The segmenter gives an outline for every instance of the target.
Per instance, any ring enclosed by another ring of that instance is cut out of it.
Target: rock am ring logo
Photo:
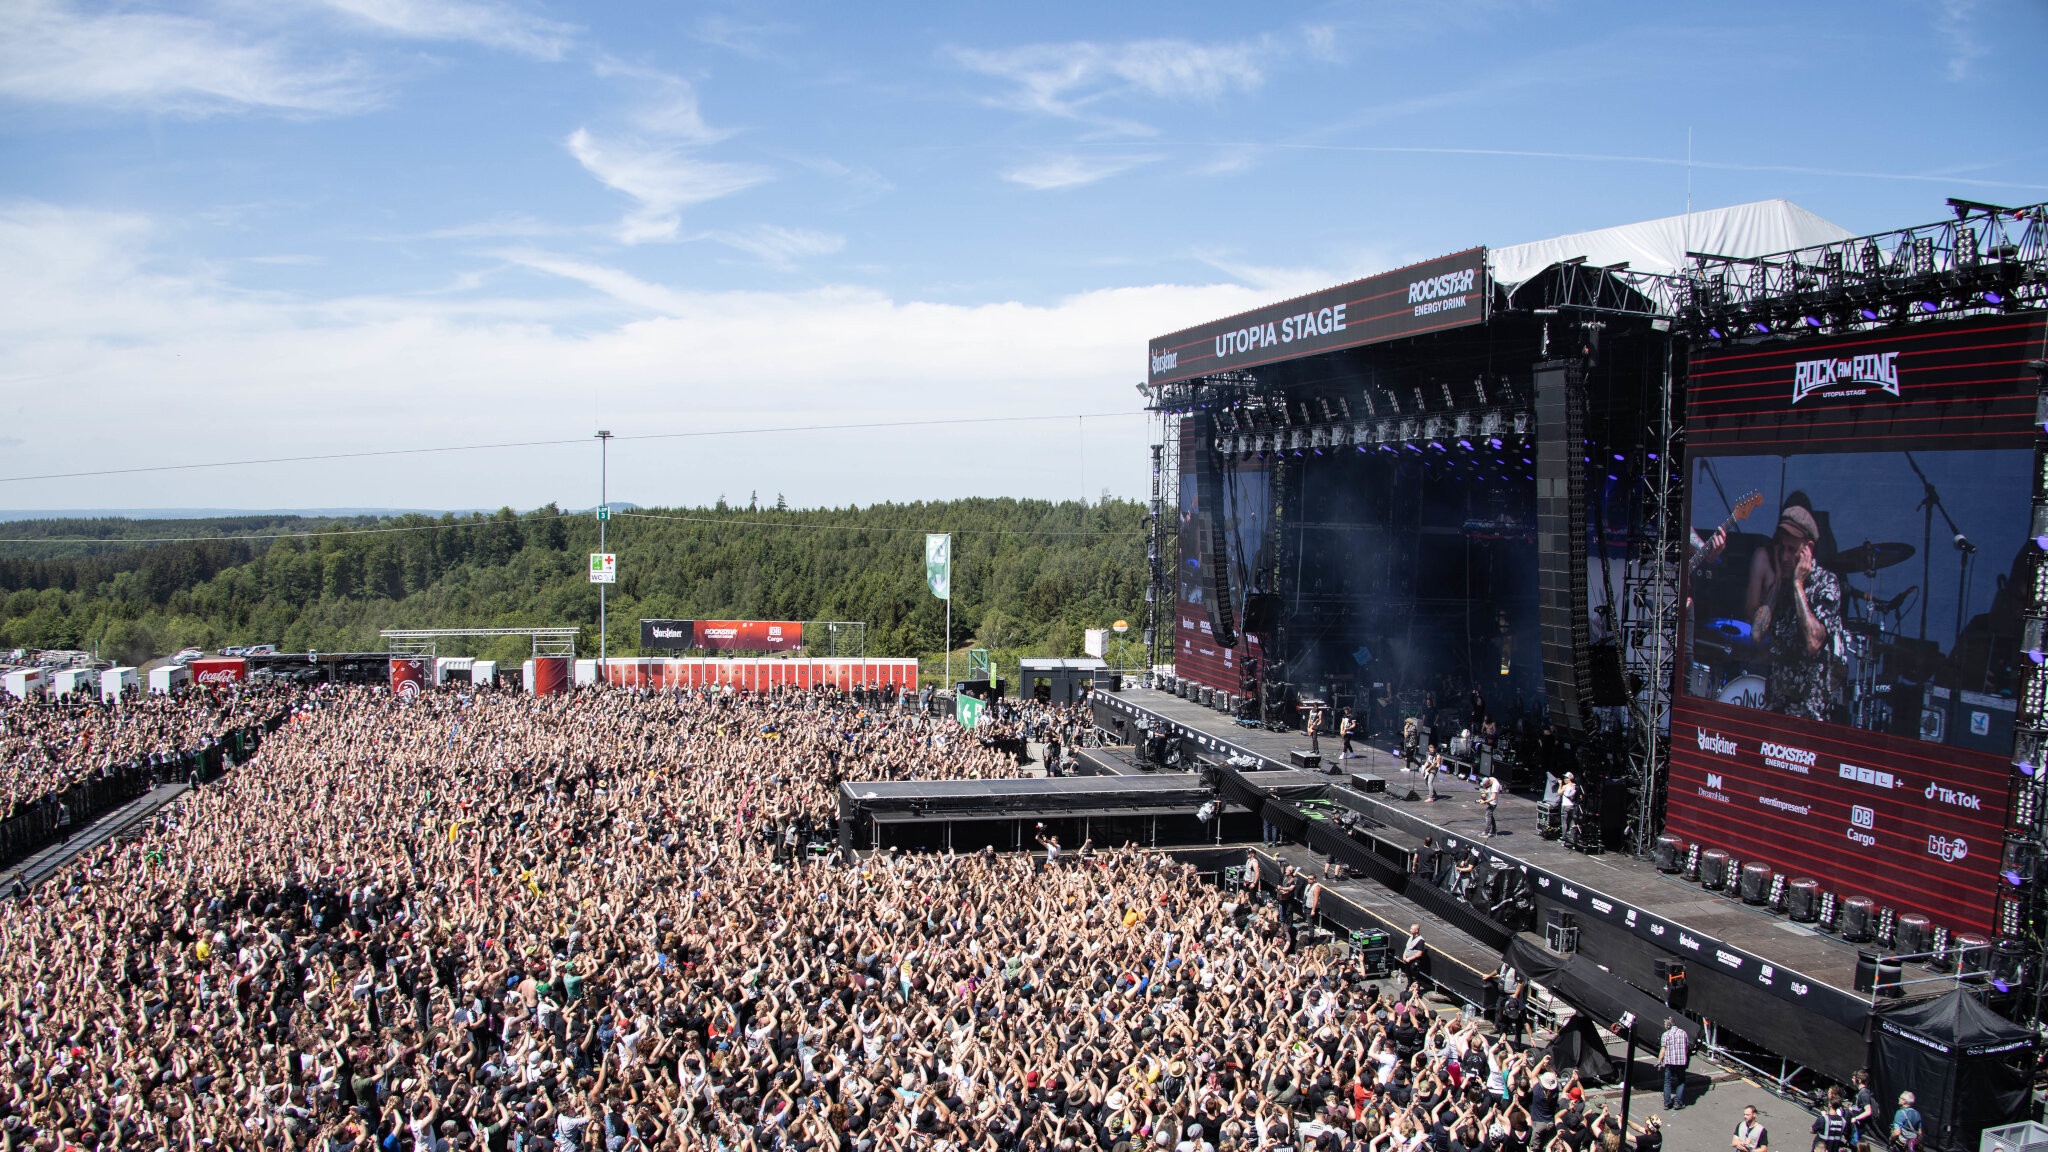
[[[1821,398],[1847,398],[1864,396],[1873,391],[1885,392],[1896,398],[1900,395],[1900,381],[1896,351],[1795,362],[1791,402],[1795,405],[1810,396],[1818,394]]]

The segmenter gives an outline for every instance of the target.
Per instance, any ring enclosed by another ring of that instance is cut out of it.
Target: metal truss
[[[436,655],[438,641],[442,639],[469,638],[531,637],[533,657],[560,656],[576,656],[575,643],[581,629],[577,627],[543,627],[537,628],[411,629],[381,629],[379,634],[392,654],[402,656],[432,657]]]
[[[1667,340],[1663,375],[1652,432],[1656,439],[1655,470],[1645,477],[1642,529],[1633,543],[1629,574],[1625,581],[1626,614],[1623,635],[1624,676],[1635,695],[1638,728],[1630,756],[1637,786],[1629,849],[1641,857],[1650,854],[1661,823],[1658,803],[1667,773],[1671,715],[1681,617],[1680,577],[1690,551],[1689,529],[1684,522],[1683,436],[1671,343]]]
[[[2040,307],[2048,301],[2048,203],[2012,209],[1951,198],[1951,220],[1753,258],[1690,252],[1694,264],[1679,280],[1675,311],[1695,334],[1717,341],[1779,332],[1847,331],[1931,317]]]

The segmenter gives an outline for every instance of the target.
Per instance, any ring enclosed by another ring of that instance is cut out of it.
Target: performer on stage
[[[1820,535],[1813,512],[1797,503],[1784,507],[1771,548],[1759,549],[1752,561],[1747,601],[1753,636],[1766,647],[1771,660],[1764,707],[1782,714],[1817,721],[1830,720],[1840,697],[1841,670],[1832,647],[1842,627],[1840,580],[1817,562],[1815,548]]]

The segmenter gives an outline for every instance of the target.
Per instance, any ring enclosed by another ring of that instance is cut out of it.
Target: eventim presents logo
[[[1792,398],[1794,404],[1817,392],[1824,398],[1864,396],[1874,389],[1896,397],[1901,393],[1896,351],[1796,362]]]

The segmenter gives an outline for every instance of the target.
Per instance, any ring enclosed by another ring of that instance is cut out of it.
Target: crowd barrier
[[[68,836],[160,785],[186,780],[202,783],[216,778],[228,767],[247,761],[265,737],[283,724],[290,713],[282,710],[262,721],[221,734],[200,747],[177,753],[160,753],[138,759],[17,806],[15,811],[0,821],[0,868],[11,867],[22,859]]]
[[[915,658],[702,658],[648,658],[614,659],[602,662],[602,677],[607,684],[626,687],[693,688],[731,686],[734,690],[761,691],[784,687],[892,688],[917,689],[918,664]],[[594,683],[598,677],[599,661],[579,661],[578,683]]]

